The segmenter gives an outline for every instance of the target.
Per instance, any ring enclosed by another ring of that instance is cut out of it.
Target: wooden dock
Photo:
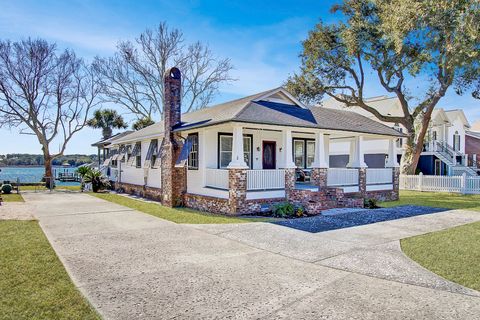
[[[61,172],[57,174],[55,179],[62,182],[80,182],[81,180],[80,176],[78,174],[69,172]]]

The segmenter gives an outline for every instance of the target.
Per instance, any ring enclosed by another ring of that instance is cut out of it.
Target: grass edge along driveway
[[[163,206],[158,203],[137,200],[124,196],[115,194],[103,193],[88,193],[89,195],[137,210],[172,222],[183,224],[221,224],[236,223],[261,222],[270,221],[270,218],[255,218],[233,217],[223,215],[211,214],[185,208],[171,208]]]
[[[464,195],[455,193],[425,192],[401,190],[400,193],[400,199],[397,201],[389,201],[378,203],[382,207],[393,207],[403,205],[415,205],[451,209],[460,209],[476,211],[480,211],[480,194],[470,195]]]
[[[429,270],[449,280],[469,288],[480,291],[480,222],[473,223],[408,238],[402,239],[401,244],[402,251],[410,258]],[[480,195],[464,195],[453,193],[442,193],[409,191],[401,190],[399,201],[383,202],[379,205],[383,207],[391,207],[408,204],[451,209],[458,209],[480,211]]]
[[[401,241],[401,247],[403,252],[410,258],[429,270],[449,280],[469,288],[480,291],[480,222],[472,223],[426,234],[403,239]]]
[[[0,222],[0,275],[0,313],[2,319],[101,319],[98,314],[73,284],[69,276],[58,258],[36,220],[27,221],[5,220]]]
[[[7,194],[3,194],[2,192],[1,196],[3,201],[6,202],[24,202],[24,200],[21,194],[13,193]]]

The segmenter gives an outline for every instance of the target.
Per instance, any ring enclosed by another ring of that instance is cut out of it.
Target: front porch
[[[363,198],[376,197],[393,199],[398,196],[398,165],[395,152],[395,137],[344,132],[301,128],[289,128],[265,125],[254,128],[239,124],[230,124],[201,129],[195,132],[188,132],[185,138],[194,137],[189,158],[185,160],[187,164],[187,199],[186,204],[198,207],[204,196],[205,202],[211,201],[215,203],[214,207],[225,213],[251,213],[259,210],[262,205],[286,200],[298,203],[311,202],[315,198],[319,208],[349,205],[348,201],[338,202],[338,198],[361,198],[363,203]],[[385,150],[382,166],[369,168],[365,162],[364,143],[377,141],[387,142],[388,150]],[[330,149],[338,149],[338,145],[347,146],[348,162],[346,167],[330,167]],[[359,205],[361,201],[356,201],[355,206]],[[202,208],[209,207],[202,204]]]

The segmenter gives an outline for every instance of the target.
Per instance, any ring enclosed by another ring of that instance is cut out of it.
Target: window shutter
[[[149,149],[148,149],[144,165],[144,168],[149,168],[151,165],[151,161],[152,157],[154,154],[156,155],[158,140],[151,140],[150,144],[149,145]]]
[[[158,148],[156,151],[156,158],[154,162],[153,164],[152,162],[152,168],[158,168],[160,166],[161,160],[161,156],[163,148],[164,143],[164,139],[162,139],[161,144],[160,142],[159,146],[157,142]]]
[[[116,160],[121,161],[122,161],[126,154],[127,150],[126,146],[125,145],[121,145],[123,146],[120,146],[118,155]]]
[[[179,157],[176,162],[175,167],[183,167],[186,165],[188,158],[190,152],[192,147],[193,143],[191,139],[187,139],[184,144]]]
[[[137,143],[136,143],[133,148],[130,158],[128,160],[127,165],[133,166],[135,162],[136,159],[135,158],[140,150],[140,145]]]

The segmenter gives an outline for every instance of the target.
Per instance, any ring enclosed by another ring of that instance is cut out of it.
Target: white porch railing
[[[221,189],[228,189],[229,187],[229,171],[224,169],[213,169],[207,168],[206,171],[206,186],[209,187]]]
[[[282,169],[277,169],[273,170],[247,170],[247,191],[260,190],[283,189],[285,188],[285,171]]]
[[[391,184],[393,181],[393,173],[391,168],[368,168],[366,171],[366,181],[367,185],[380,184]]]
[[[465,175],[459,176],[433,176],[420,174],[418,175],[400,175],[400,189],[407,190],[412,190],[436,192],[449,192],[473,194],[480,194],[480,177],[476,176],[469,176]]]
[[[327,186],[349,186],[358,185],[359,181],[359,176],[358,169],[342,168],[329,168],[327,175]]]

